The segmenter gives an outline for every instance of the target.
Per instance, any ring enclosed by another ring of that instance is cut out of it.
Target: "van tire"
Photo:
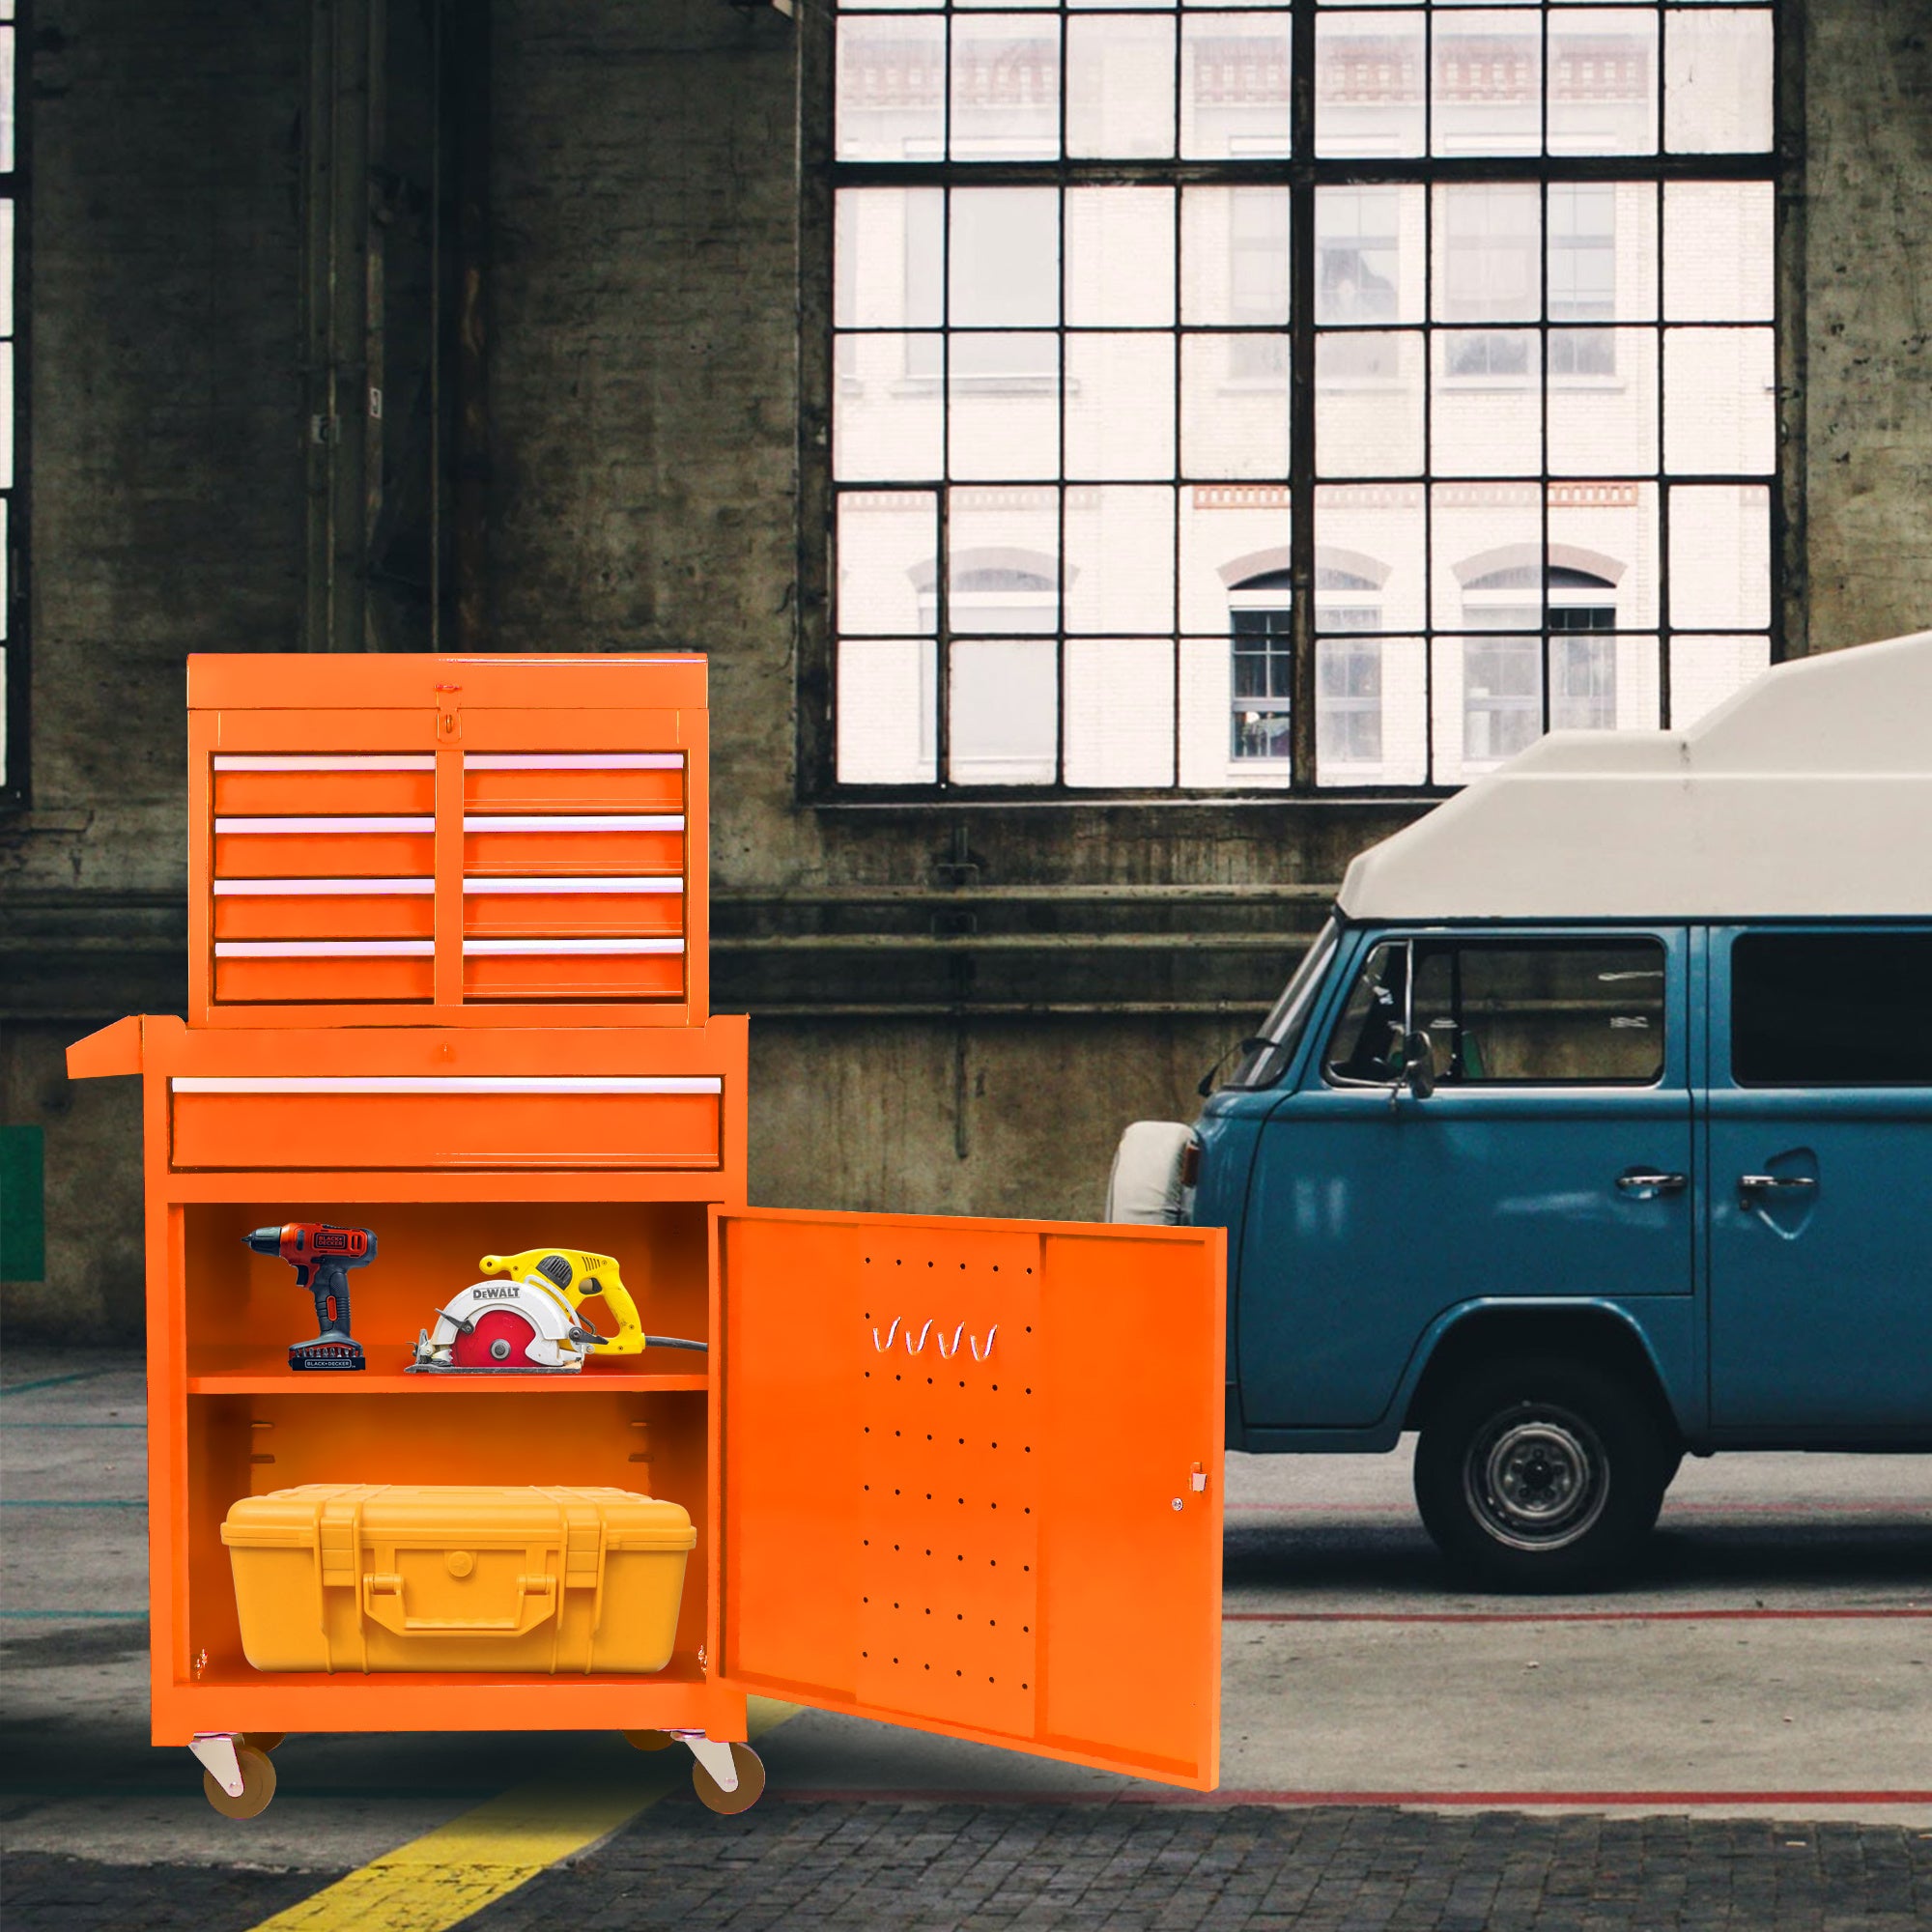
[[[1514,1592],[1553,1592],[1603,1587],[1626,1577],[1656,1520],[1676,1450],[1643,1394],[1615,1373],[1564,1357],[1524,1357],[1483,1365],[1443,1391],[1423,1420],[1414,1465],[1414,1492],[1424,1525],[1457,1575],[1478,1587]]]

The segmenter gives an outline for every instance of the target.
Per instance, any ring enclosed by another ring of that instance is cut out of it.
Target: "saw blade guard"
[[[418,1346],[418,1364],[469,1371],[581,1370],[592,1339],[569,1303],[543,1279],[534,1275],[518,1282],[486,1281],[471,1284],[441,1308],[427,1340]]]

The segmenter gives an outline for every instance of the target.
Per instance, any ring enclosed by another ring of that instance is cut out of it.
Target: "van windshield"
[[[1314,998],[1337,948],[1338,926],[1332,916],[1310,947],[1279,999],[1255,1037],[1263,1043],[1243,1058],[1227,1084],[1238,1087],[1266,1087],[1279,1078],[1293,1059],[1308,1024]]]

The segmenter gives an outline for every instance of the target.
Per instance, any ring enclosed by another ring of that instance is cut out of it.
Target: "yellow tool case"
[[[696,1534],[684,1508],[617,1489],[313,1484],[237,1500],[220,1532],[231,1555],[242,1647],[250,1666],[263,1671],[501,1671],[646,1673],[662,1670],[671,1658],[686,1563]]]

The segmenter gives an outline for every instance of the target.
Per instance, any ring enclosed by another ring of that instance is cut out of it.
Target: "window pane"
[[[1316,146],[1319,156],[1402,156],[1422,155],[1425,129],[1424,89],[1425,19],[1420,11],[1378,12],[1323,12],[1316,23]]]
[[[1323,1073],[1331,1079],[1348,1082],[1392,1082],[1401,1070],[1400,1053],[1406,1005],[1407,949],[1402,944],[1381,944],[1372,950],[1338,1020],[1324,1054]]]
[[[1431,493],[1435,623],[1445,629],[1497,631],[1541,629],[1543,602],[1543,488],[1535,483],[1436,484]]]
[[[14,331],[14,203],[10,199],[0,200],[0,334],[12,335]]]
[[[1378,326],[1423,321],[1423,272],[1426,204],[1421,186],[1371,185],[1317,188],[1316,320],[1321,324]]]
[[[952,19],[952,155],[957,159],[1013,159],[1056,156],[1060,144],[1059,113],[1061,93],[1059,21],[1051,16],[958,14]]]
[[[1548,510],[1548,575],[1545,597],[1551,628],[1587,628],[1574,620],[1582,610],[1602,613],[1592,628],[1645,631],[1658,625],[1661,566],[1657,484],[1646,481],[1551,483]]]
[[[1542,16],[1535,9],[1436,12],[1434,32],[1432,84],[1432,148],[1437,156],[1536,154],[1541,148],[1542,90]]]
[[[1541,315],[1542,248],[1540,192],[1532,184],[1480,184],[1437,186],[1435,190],[1435,320],[1451,323],[1537,320]]]
[[[1069,478],[1166,479],[1175,474],[1175,338],[1164,333],[1072,333],[1066,337],[1065,473]]]
[[[1565,7],[1550,15],[1548,94],[1548,147],[1551,155],[1622,155],[1654,153],[1657,147],[1658,25],[1652,9]]]
[[[1550,328],[1545,341],[1549,369],[1547,407],[1548,468],[1551,476],[1595,477],[1654,473],[1658,466],[1658,343],[1655,329]]]
[[[845,639],[839,649],[837,710],[838,775],[842,782],[865,784],[928,783],[936,780],[937,649],[932,639]]]
[[[1670,620],[1677,627],[1760,629],[1770,622],[1770,553],[1769,492],[1761,485],[1674,487],[1669,494]]]
[[[836,202],[835,324],[842,327],[932,327],[943,323],[944,190],[933,188],[855,188],[838,190]]]
[[[1530,1084],[1650,1084],[1661,1075],[1664,1052],[1664,952],[1655,942],[1603,943],[1577,946],[1441,945],[1419,941],[1415,950],[1414,1025],[1429,1038],[1442,1086]]]
[[[1766,636],[1700,637],[1681,634],[1673,637],[1670,661],[1671,686],[1668,726],[1681,730],[1694,724],[1770,667],[1770,643]]]
[[[1342,574],[1375,585],[1378,629],[1392,632],[1419,630],[1427,623],[1424,574],[1426,531],[1425,491],[1422,485],[1393,483],[1362,486],[1322,485],[1316,493],[1315,526],[1318,582]],[[1328,598],[1319,599],[1318,619]],[[1351,592],[1358,601],[1367,593]]]
[[[1060,566],[1059,492],[1049,487],[962,487],[951,491],[948,503],[949,619],[953,633],[1039,635],[1057,629]]]
[[[1052,187],[954,188],[950,196],[949,319],[955,327],[1049,327],[1059,320],[1059,196]]]
[[[1770,473],[1776,466],[1776,438],[1775,347],[1772,329],[1703,328],[1665,329],[1665,465],[1672,470],[1690,473]]]
[[[1225,632],[1233,588],[1259,579],[1279,578],[1290,569],[1292,521],[1287,484],[1222,483],[1189,485],[1180,492],[1181,629],[1194,633]]]
[[[1171,633],[1175,623],[1175,494],[1172,488],[1116,486],[1068,488],[1065,504],[1065,628],[1076,633]]]
[[[1539,338],[1533,331],[1506,330],[1478,331],[1437,330],[1433,337],[1431,456],[1433,470],[1445,476],[1535,475],[1542,468],[1543,410]]]
[[[1171,156],[1175,150],[1175,26],[1172,17],[1124,18],[1113,15],[1071,19],[1067,24],[1066,149],[1074,156],[1141,157]]]
[[[933,158],[942,153],[945,128],[946,23],[942,17],[895,18],[843,17],[838,23],[837,56],[836,156],[843,160]]]
[[[1183,17],[1180,110],[1180,153],[1189,157],[1234,157],[1287,155],[1290,150],[1290,27],[1286,11],[1222,14],[1190,13]]]
[[[949,777],[961,784],[1048,783],[1056,778],[1058,717],[1056,647],[1051,639],[1021,638],[954,642],[950,655]]]
[[[953,334],[949,345],[948,400],[948,474],[956,479],[1046,479],[1060,471],[1059,339],[1049,332]]]
[[[1668,320],[1770,321],[1774,314],[1775,192],[1770,182],[1672,182],[1664,189],[1664,314]]]
[[[1070,786],[1165,786],[1174,782],[1174,644],[1168,639],[1069,640],[1065,647],[1065,782]]]
[[[1419,476],[1424,467],[1423,337],[1419,331],[1320,333],[1316,345],[1316,466],[1319,476]]]
[[[1175,191],[1170,187],[1071,187],[1065,192],[1065,319],[1069,325],[1086,327],[1168,326],[1173,323],[1175,298]]]
[[[1771,148],[1773,128],[1773,21],[1769,10],[1685,10],[1665,9],[1665,142],[1671,152],[1761,152]]]
[[[1932,974],[1932,932],[1831,934],[1747,934],[1731,946],[1733,1075],[1740,1086],[1932,1086],[1932,1032],[1924,1024],[1924,990]]]
[[[841,481],[911,481],[936,478],[942,471],[943,416],[938,380],[942,339],[936,334],[919,336],[879,333],[838,337],[833,413],[833,474]]]
[[[1317,637],[1317,783],[1335,786],[1421,784],[1427,780],[1426,651],[1420,638]],[[1332,622],[1344,612],[1318,593],[1317,623]]]
[[[1183,321],[1193,324],[1286,327],[1290,319],[1290,197],[1286,189],[1270,186],[1188,186],[1182,196]]]
[[[1252,336],[1189,332],[1181,337],[1182,424],[1182,469],[1188,477],[1286,478],[1289,459],[1289,400],[1286,383],[1264,371],[1257,376]]]
[[[841,634],[909,635],[934,630],[938,607],[935,590],[938,550],[937,497],[931,492],[843,492],[838,499],[838,622]]]
[[[1258,728],[1254,741],[1257,752],[1266,751],[1272,729],[1280,755],[1234,756],[1233,740],[1240,726],[1234,696],[1233,640],[1224,616],[1224,627],[1216,636],[1182,638],[1180,645],[1180,782],[1183,786],[1264,791],[1283,789],[1293,782],[1293,767],[1285,735],[1286,711],[1269,711],[1275,724]],[[1239,700],[1240,712],[1254,711],[1259,721],[1261,708],[1251,697]]]

